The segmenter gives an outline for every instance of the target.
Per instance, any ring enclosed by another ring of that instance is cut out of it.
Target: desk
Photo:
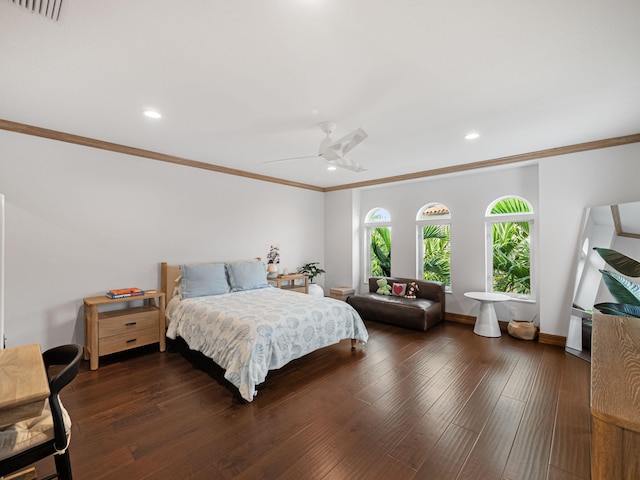
[[[0,350],[0,427],[10,425],[26,419],[38,416],[42,413],[45,399],[49,396],[50,392],[41,351],[38,343]]]
[[[494,303],[511,300],[511,297],[503,294],[486,292],[466,292],[464,295],[480,302],[480,308],[474,329],[474,333],[481,336],[490,337],[500,337],[501,334],[495,311]]]

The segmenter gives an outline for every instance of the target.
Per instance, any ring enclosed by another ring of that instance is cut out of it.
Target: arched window
[[[504,293],[523,298],[530,298],[534,296],[532,263],[532,237],[534,217],[534,212],[531,203],[522,197],[514,196],[504,196],[491,203],[486,211],[487,259],[487,291]]]
[[[367,261],[365,263],[365,278],[372,276],[391,276],[391,217],[388,211],[382,208],[373,208],[365,217],[365,253]]]
[[[418,263],[417,268],[418,278],[443,282],[448,289],[450,289],[450,232],[451,214],[447,206],[436,202],[425,204],[418,212],[416,217],[417,233]]]

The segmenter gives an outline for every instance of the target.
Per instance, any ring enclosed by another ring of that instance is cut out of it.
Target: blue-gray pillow
[[[232,292],[270,287],[267,281],[265,264],[261,261],[252,261],[250,262],[239,262],[226,265]]]
[[[189,298],[213,295],[218,295],[230,292],[230,287],[228,282],[224,263],[212,263],[208,264],[196,264],[180,265],[181,280],[180,287],[180,293],[182,298]]]

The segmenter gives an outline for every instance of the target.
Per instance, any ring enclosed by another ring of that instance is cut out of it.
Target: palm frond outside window
[[[427,280],[443,282],[449,288],[451,284],[450,231],[451,214],[447,206],[436,202],[427,204],[421,208],[417,216],[418,242],[419,256],[418,275]]]
[[[490,247],[490,270],[487,277],[487,287],[489,291],[499,292],[528,297],[532,295],[531,229],[533,222],[533,208],[528,201],[519,197],[511,196],[499,199],[490,206],[487,213],[488,239]]]
[[[382,208],[375,208],[368,213],[365,219],[365,235],[366,253],[368,261],[366,266],[365,277],[372,276],[383,276],[387,277],[391,276],[391,217],[388,211]]]

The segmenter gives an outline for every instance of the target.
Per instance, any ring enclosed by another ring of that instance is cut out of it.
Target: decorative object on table
[[[305,264],[298,269],[298,273],[304,274],[309,277],[308,293],[311,295],[320,296],[324,297],[324,291],[321,286],[314,283],[314,279],[318,276],[325,272],[325,270],[319,267],[319,262],[311,262],[306,264]]]
[[[392,288],[392,294],[395,296],[404,296],[406,291],[407,285],[406,283],[393,283]]]
[[[593,305],[597,310],[605,314],[628,317],[640,318],[640,285],[634,283],[622,276],[623,275],[630,277],[640,277],[640,263],[637,261],[625,255],[614,250],[596,247],[594,248],[607,264],[619,272],[619,273],[601,269],[602,279],[611,294],[618,303],[606,302]]]
[[[133,287],[134,288],[113,289],[108,291],[106,295],[110,298],[114,299],[121,298],[131,297],[144,295],[145,292],[139,288]]]
[[[416,282],[410,282],[407,286],[406,291],[405,298],[411,299],[415,299],[416,297],[416,292],[420,290]]]
[[[515,338],[526,340],[532,340],[536,338],[537,334],[537,329],[536,325],[532,322],[528,321],[520,321],[514,319],[509,322],[507,328],[509,335]]]
[[[319,262],[313,262],[302,265],[298,270],[298,274],[299,273],[309,276],[309,282],[313,284],[315,277],[327,272],[325,270],[319,267]]]
[[[278,265],[280,261],[280,249],[278,244],[270,244],[267,248],[267,279],[274,279],[278,277]]]
[[[267,278],[272,279],[274,279],[278,277],[278,270],[277,265],[273,263],[269,263],[268,265],[267,263]]]
[[[391,287],[388,283],[387,279],[385,278],[381,278],[376,281],[378,288],[376,292],[376,293],[382,295],[391,295]]]

